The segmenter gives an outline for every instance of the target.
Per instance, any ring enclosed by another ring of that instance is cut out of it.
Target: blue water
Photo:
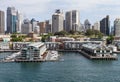
[[[62,60],[57,62],[53,62],[35,63],[0,63],[0,82],[120,82],[120,56],[118,56],[119,58],[119,60],[115,61],[106,61],[100,60],[102,61],[91,60],[87,59],[80,54],[79,53],[65,52],[66,53],[62,53]],[[0,56],[4,55],[0,53]],[[6,54],[8,54],[7,52]]]

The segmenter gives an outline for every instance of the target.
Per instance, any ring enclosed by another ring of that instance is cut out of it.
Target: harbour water
[[[120,55],[118,55],[118,60],[109,61],[103,60],[91,60],[87,59],[80,54],[79,53],[71,52],[65,52],[63,53],[59,53],[62,54],[61,59],[60,61],[55,62],[51,62],[27,63],[0,63],[0,82],[120,82]],[[12,53],[0,53],[0,58],[10,54]]]

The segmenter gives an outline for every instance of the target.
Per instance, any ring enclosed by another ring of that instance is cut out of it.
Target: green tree
[[[17,38],[17,35],[16,34],[12,34],[11,37],[12,38]]]
[[[49,35],[42,35],[42,37],[41,41],[44,42],[48,40],[51,35],[52,34],[47,34]]]
[[[69,34],[65,31],[61,31],[59,32],[55,32],[55,34],[53,35],[64,36]]]
[[[88,36],[94,35],[94,31],[92,29],[88,29],[88,31],[87,29],[85,35]]]
[[[71,34],[75,34],[75,31],[74,30],[70,30],[69,33]]]
[[[107,36],[109,37],[105,40],[107,40],[107,44],[112,44],[113,40],[114,40],[114,36],[113,35],[109,35],[111,36]]]
[[[23,37],[22,36],[18,36],[17,38],[17,34],[12,34],[11,37],[11,41],[16,42],[23,41]]]
[[[96,30],[88,29],[85,34],[87,36],[94,36],[96,38],[102,38],[103,36],[103,35],[100,31]]]

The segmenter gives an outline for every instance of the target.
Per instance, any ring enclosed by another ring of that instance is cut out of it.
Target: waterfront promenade
[[[21,51],[23,53],[20,55],[21,56],[16,58],[15,56],[15,62],[38,62],[49,61],[54,60],[55,56],[57,58],[56,56],[52,55],[52,53],[50,54],[46,54],[48,55],[44,54],[44,53],[45,52],[48,51],[46,52],[50,51],[50,52],[55,50],[61,52],[77,52],[81,54],[85,57],[92,60],[115,60],[119,59],[117,57],[117,55],[112,55],[114,54],[112,48],[104,47],[107,50],[101,49],[104,48],[101,45],[103,44],[100,42],[95,42],[97,41],[92,42],[88,41],[87,42],[73,41],[66,41],[62,44],[58,43],[53,43],[51,42],[47,43],[42,43],[43,44],[44,44],[44,47],[41,49],[38,49],[42,47],[38,47],[42,45],[41,44],[40,42],[40,45],[37,44],[39,43],[33,43],[29,44],[29,47],[25,47],[22,45],[20,46],[21,48],[18,50],[8,50],[10,49],[6,50],[0,50],[0,52],[17,52]],[[41,52],[42,50],[42,52],[41,54],[40,55],[38,51],[40,51]],[[26,52],[29,52],[29,54],[26,54]],[[24,47],[23,49],[22,46]],[[43,53],[43,51],[44,48],[44,51]],[[10,62],[9,59],[8,61]],[[21,42],[20,44],[22,44]],[[29,59],[28,57],[29,55]],[[16,44],[17,46],[17,43]],[[101,48],[98,48],[99,47]],[[97,49],[99,50],[96,50]]]
[[[0,52],[19,52],[21,50],[0,50]]]
[[[16,59],[16,56],[18,56],[18,54],[17,55],[14,55],[15,53],[12,54],[12,55],[7,57],[5,59],[0,61],[0,62],[46,62],[46,61],[55,61],[58,60],[59,55],[57,54],[56,55],[52,55],[52,54],[48,53],[46,55],[44,53],[45,56],[44,59],[38,59],[33,61],[31,60],[31,61],[30,60],[19,60],[19,59]],[[60,49],[56,51],[59,51],[59,52],[76,52],[91,60],[117,60],[118,59],[117,56],[115,57],[115,56],[108,56],[108,57],[91,56],[91,55],[89,55],[89,54],[81,50],[64,50],[64,49]],[[18,52],[20,54],[20,53]],[[12,50],[11,50],[12,51]],[[8,51],[7,51],[8,52]],[[14,57],[13,56],[14,56]],[[13,58],[12,58],[13,57]]]

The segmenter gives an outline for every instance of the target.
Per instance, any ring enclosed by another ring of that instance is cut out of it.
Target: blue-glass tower
[[[16,33],[17,23],[17,13],[14,7],[8,7],[7,10],[7,33]]]

